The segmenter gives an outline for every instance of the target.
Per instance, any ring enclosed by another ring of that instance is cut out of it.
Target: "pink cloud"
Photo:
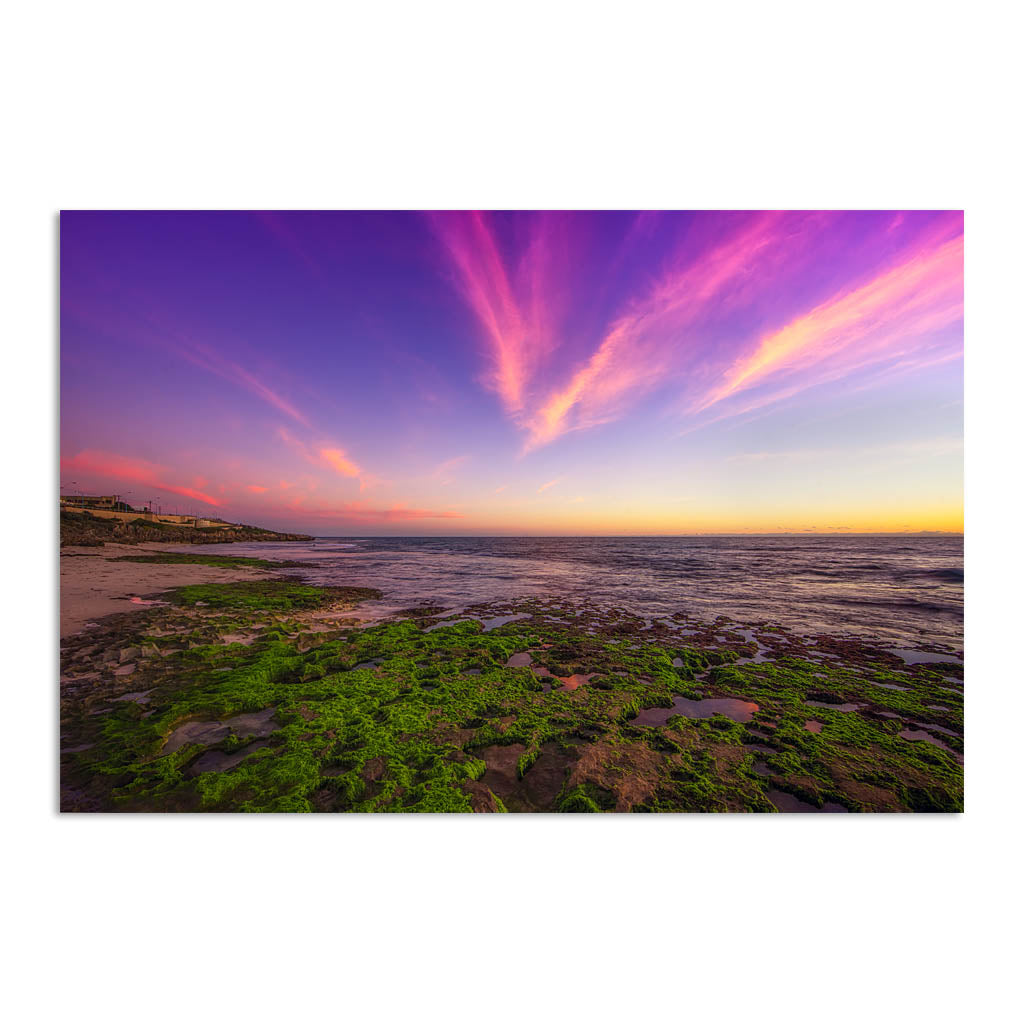
[[[257,378],[252,373],[236,363],[226,358],[207,346],[193,342],[170,343],[172,348],[188,361],[239,386],[260,398],[270,405],[307,427],[312,427],[309,419],[289,402]]]
[[[444,461],[437,466],[431,475],[442,484],[451,484],[456,478],[457,471],[470,459],[470,455],[461,455]]]
[[[555,478],[544,483],[537,489],[537,493],[539,494],[556,485],[562,481],[562,477]]]
[[[308,444],[296,437],[287,428],[280,426],[277,433],[280,438],[307,462],[316,466],[326,466],[338,474],[358,481],[360,491],[381,482],[378,478],[369,473],[361,467],[340,447],[330,443]]]
[[[94,475],[95,479],[104,481],[117,480],[147,485],[151,488],[183,496],[218,507],[222,505],[221,501],[199,490],[168,482],[168,468],[144,460],[96,450],[85,450],[73,456],[62,458],[60,463],[62,471]],[[145,499],[135,498],[139,502]]]
[[[561,342],[561,292],[568,280],[564,257],[544,216],[531,221],[523,256],[514,264],[502,249],[494,218],[481,214],[436,214],[431,221],[450,258],[458,288],[483,328],[488,364],[484,385],[497,393],[508,416],[526,433],[524,453],[548,444],[570,431],[589,429],[621,417],[660,388],[672,386],[685,395],[690,416],[770,378],[816,367],[801,383],[786,379],[777,399],[884,359],[911,366],[934,357],[922,340],[962,316],[962,227],[953,216],[939,218],[931,233],[890,252],[897,263],[851,293],[843,293],[796,317],[786,326],[761,337],[730,337],[730,318],[752,308],[772,309],[774,294],[788,295],[797,277],[822,258],[823,238],[831,260],[841,257],[826,245],[830,231],[844,216],[826,211],[798,213],[770,212],[726,216],[724,229],[695,259],[692,238],[684,241],[658,280],[611,319],[586,358],[561,373],[550,363]],[[615,262],[657,227],[656,215],[637,216]],[[886,227],[887,236],[898,230],[905,216],[897,213]],[[721,367],[708,364],[708,351],[733,362]],[[708,332],[712,327],[722,335],[709,350]]]
[[[463,513],[450,509],[439,510],[408,507],[400,502],[387,507],[375,507],[359,502],[309,504],[304,495],[300,495],[286,504],[262,509],[264,515],[297,515],[307,520],[364,525],[370,525],[432,519],[444,519],[463,518]]]
[[[741,300],[759,260],[769,248],[797,244],[783,225],[783,214],[760,214],[696,262],[669,270],[650,292],[612,325],[593,353],[560,389],[553,390],[528,418],[527,451],[548,444],[568,430],[589,428],[619,417],[626,407],[665,380],[670,370],[678,365],[688,343],[687,331],[705,312],[713,299],[719,312]]]
[[[556,324],[559,262],[556,219],[541,214],[532,223],[532,234],[516,267],[508,266],[503,257],[490,218],[482,212],[463,213],[439,213],[431,216],[431,223],[450,258],[459,289],[482,326],[488,344],[489,366],[483,384],[498,394],[507,412],[517,417],[529,400],[531,379],[559,343]]]
[[[145,292],[136,291],[132,297],[149,308],[147,313],[133,314],[116,305],[105,308],[62,295],[62,310],[69,310],[82,321],[133,344],[142,341],[165,350],[249,392],[304,426],[311,427],[308,417],[280,394],[249,370],[221,354],[209,345],[194,341],[175,326],[176,318],[160,312],[153,297]],[[68,355],[62,352],[62,360],[67,361]]]
[[[700,412],[739,393],[768,382],[779,390],[766,400],[787,397],[807,387],[885,361],[904,367],[934,362],[936,354],[922,339],[958,321],[963,315],[963,235],[941,242],[926,239],[913,253],[864,284],[838,294],[776,330],[764,335],[753,349],[735,361],[718,384],[696,402],[691,411]]]
[[[258,485],[247,485],[246,489],[250,492],[258,494],[264,493],[268,490],[266,487]]]
[[[360,468],[348,458],[343,450],[336,448],[324,448],[319,451],[320,458],[328,465],[344,476],[358,478],[362,472]]]

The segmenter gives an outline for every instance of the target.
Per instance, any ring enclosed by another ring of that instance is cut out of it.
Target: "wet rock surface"
[[[65,639],[61,656],[62,806],[65,810],[661,812],[958,811],[963,799],[962,658],[933,648],[921,660],[863,638],[795,635],[771,623],[702,622],[684,613],[645,619],[619,609],[553,598],[500,602],[449,611],[421,604],[367,626],[357,619],[360,591],[304,587],[289,579],[181,588]]]

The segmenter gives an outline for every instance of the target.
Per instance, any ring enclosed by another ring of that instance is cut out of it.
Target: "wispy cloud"
[[[361,468],[348,458],[343,450],[339,448],[321,448],[318,453],[322,461],[342,475],[348,477],[359,478],[362,474]]]
[[[105,482],[115,480],[145,485],[149,488],[186,497],[217,507],[223,505],[221,501],[196,488],[172,482],[172,471],[166,467],[146,460],[98,450],[85,450],[73,456],[62,458],[60,464],[62,472],[72,472],[91,475],[93,480]],[[148,500],[139,496],[136,501]]]
[[[804,374],[796,390],[808,387],[826,377],[864,367],[881,359],[930,360],[935,353],[921,350],[907,343],[948,326],[963,317],[963,236],[932,246],[925,246],[864,285],[837,295],[762,338],[754,350],[735,361],[721,382],[695,403],[691,411],[699,412],[771,378],[784,381],[779,388],[780,394],[793,394],[792,374]]]
[[[538,487],[537,492],[539,494],[560,483],[563,479],[563,476],[549,480]]]
[[[489,365],[483,383],[497,393],[507,412],[514,416],[520,415],[528,403],[531,378],[559,343],[555,321],[558,266],[554,222],[551,216],[540,215],[531,221],[532,232],[515,266],[509,265],[503,256],[491,218],[482,212],[432,214],[429,220],[449,256],[458,288],[483,328],[488,347]]]
[[[186,360],[250,392],[265,402],[310,429],[311,425],[309,418],[283,397],[260,380],[248,370],[208,346],[193,342],[175,342],[170,345]]]
[[[347,478],[355,479],[358,483],[361,491],[380,481],[363,468],[350,457],[345,449],[327,442],[308,443],[295,436],[288,428],[282,426],[277,429],[277,436],[303,459],[314,466],[329,468],[335,473]]]
[[[340,524],[375,525],[432,519],[450,519],[463,518],[463,513],[452,509],[430,509],[407,506],[399,502],[388,506],[371,506],[361,502],[327,503],[323,502],[311,503],[306,495],[298,495],[286,504],[263,510],[265,514],[282,516],[298,514],[304,519],[322,522],[335,522]]]
[[[608,326],[592,352],[560,385],[551,386],[552,373],[539,374],[561,342],[558,297],[565,273],[551,256],[555,250],[543,219],[533,222],[533,233],[514,272],[502,255],[491,225],[483,215],[437,215],[433,224],[451,259],[462,294],[484,328],[491,363],[485,384],[499,395],[508,415],[527,432],[525,451],[546,445],[570,430],[586,429],[614,419],[688,361],[686,330],[708,313],[711,302],[718,314],[746,298],[757,271],[766,272],[761,260],[766,250],[789,250],[806,245],[806,240],[782,214],[766,213],[736,219],[722,240],[696,257],[685,247],[656,282]],[[651,218],[640,217],[633,226],[644,233],[650,230]]]
[[[735,302],[756,268],[759,255],[768,247],[792,243],[792,233],[784,229],[781,214],[759,215],[699,259],[670,271],[641,299],[611,326],[592,355],[562,388],[552,392],[528,420],[527,451],[549,443],[569,430],[593,427],[619,417],[626,407],[666,380],[671,369],[687,362],[687,329],[708,312],[708,304],[715,300],[719,315],[728,303]]]
[[[571,431],[585,430],[619,419],[661,390],[673,392],[681,414],[692,418],[744,391],[752,393],[747,401],[720,413],[733,415],[789,398],[806,388],[843,378],[882,362],[908,371],[928,365],[936,356],[923,341],[962,316],[962,222],[954,215],[939,215],[923,234],[919,221],[898,215],[880,218],[872,229],[856,228],[856,253],[848,262],[863,276],[876,250],[885,269],[821,302],[829,276],[814,264],[842,267],[842,231],[853,229],[841,213],[768,213],[727,215],[716,223],[716,233],[696,241],[684,234],[654,281],[627,301],[596,336],[591,352],[573,366],[557,365],[564,328],[558,297],[567,280],[543,218],[527,221],[527,241],[515,260],[503,248],[493,219],[481,214],[440,214],[432,222],[448,254],[458,288],[483,328],[489,364],[484,384],[498,394],[507,415],[525,434],[524,453],[547,445]],[[655,215],[637,217],[627,235],[625,248],[657,227]],[[792,318],[766,334],[759,328],[777,314]],[[771,394],[759,392],[764,382],[772,385]]]
[[[324,281],[324,275],[319,265],[310,255],[305,246],[301,243],[299,235],[291,227],[288,218],[289,214],[272,211],[260,211],[254,215],[275,238],[294,258],[300,262],[319,280]]]
[[[174,315],[160,311],[158,302],[145,292],[136,292],[131,297],[135,303],[145,306],[142,311],[122,308],[116,304],[107,305],[74,296],[62,297],[62,310],[73,314],[77,320],[118,338],[125,344],[137,345],[140,341],[167,352],[248,392],[307,428],[311,426],[309,418],[289,400],[265,382],[267,372],[265,360],[260,361],[264,367],[259,375],[219,351],[212,344],[196,341],[194,335],[202,332],[193,328],[179,326]],[[62,360],[68,360],[62,352]]]
[[[458,470],[469,461],[470,455],[461,455],[446,460],[437,465],[431,474],[431,476],[443,485],[451,484],[456,479]]]

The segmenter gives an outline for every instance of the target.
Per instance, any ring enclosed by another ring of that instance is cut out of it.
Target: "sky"
[[[61,488],[64,495],[117,493],[130,503],[317,535],[503,535],[963,531],[963,216],[961,212],[82,212],[61,214]]]

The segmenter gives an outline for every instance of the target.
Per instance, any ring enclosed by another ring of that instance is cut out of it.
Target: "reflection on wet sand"
[[[887,649],[887,652],[901,658],[907,665],[926,664],[952,664],[963,665],[962,660],[958,657],[944,653],[938,653],[906,649]]]
[[[774,789],[767,789],[766,796],[780,811],[787,812],[822,813],[848,813],[848,809],[840,804],[829,802],[825,802],[820,808],[802,800],[789,793]]]
[[[665,725],[670,717],[677,715],[697,719],[709,718],[716,714],[721,714],[737,722],[749,722],[759,707],[756,703],[741,700],[734,698],[711,698],[696,701],[679,695],[674,700],[671,708],[658,707],[645,709],[630,724],[648,726],[658,726]]]
[[[900,737],[909,741],[923,741],[929,743],[954,755],[959,763],[963,764],[963,756],[954,750],[948,745],[930,733],[920,729],[912,729],[908,727],[901,730],[898,734]],[[954,735],[948,730],[942,730],[935,726],[929,726],[929,728],[935,729],[946,732],[950,735]]]

